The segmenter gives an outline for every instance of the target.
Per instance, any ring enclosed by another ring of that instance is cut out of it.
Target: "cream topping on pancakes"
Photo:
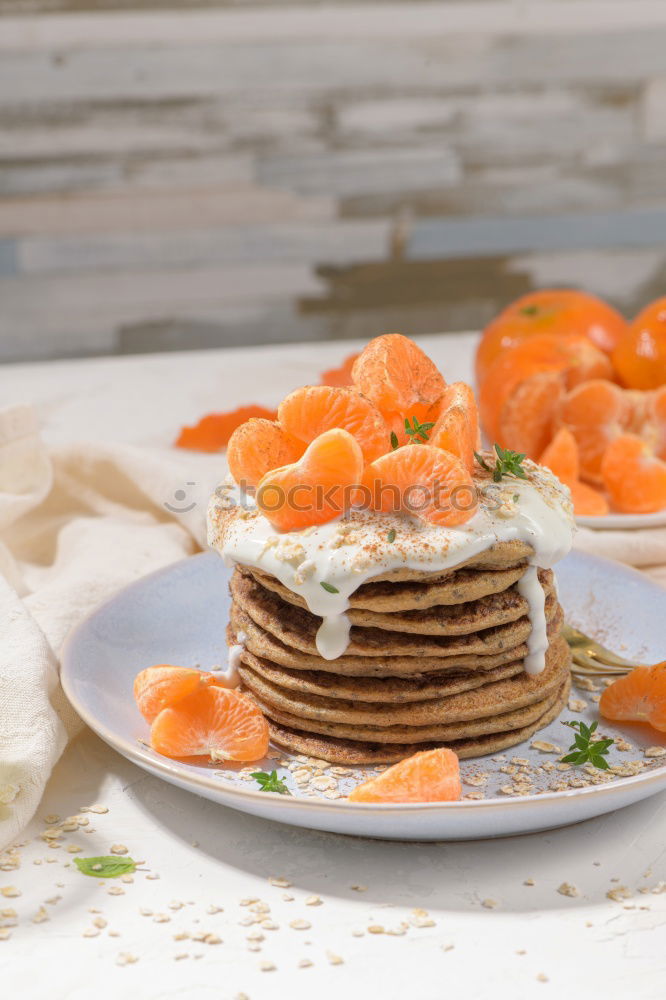
[[[479,493],[479,509],[469,521],[457,527],[442,527],[405,514],[352,509],[342,517],[328,523],[291,532],[278,532],[254,505],[251,497],[242,498],[234,483],[220,486],[211,500],[208,512],[208,542],[222,555],[228,565],[240,564],[254,567],[274,576],[285,586],[302,596],[310,611],[323,619],[317,634],[317,650],[324,659],[333,660],[344,653],[349,641],[350,622],[346,613],[350,595],[361,585],[380,574],[406,568],[435,574],[459,565],[499,542],[522,541],[534,550],[527,570],[517,587],[527,601],[532,631],[525,666],[528,673],[540,673],[544,667],[544,654],[547,647],[544,591],[537,578],[537,568],[550,568],[571,550],[574,528],[573,514],[568,490],[546,469],[526,460],[523,464],[527,479],[508,477],[496,484],[486,472],[474,476]]]

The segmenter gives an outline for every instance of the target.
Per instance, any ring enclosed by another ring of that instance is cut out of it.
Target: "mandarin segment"
[[[543,289],[528,294],[514,301],[496,317],[484,331],[477,350],[476,365],[477,382],[481,385],[494,361],[505,351],[532,337],[550,333],[559,337],[586,337],[598,348],[606,353],[611,352],[627,328],[626,320],[608,304],[594,296],[573,289]]]
[[[337,428],[325,432],[309,444],[299,462],[268,472],[259,483],[256,495],[257,506],[278,530],[293,531],[307,526],[326,523],[338,516],[355,500],[354,488],[360,486],[364,465],[362,452],[357,440],[347,431]]]
[[[265,756],[268,749],[269,737],[268,725],[260,710],[252,700],[240,692],[218,686],[204,686],[175,704],[160,711],[152,723],[150,740],[151,746],[155,751],[171,758],[184,758],[198,756],[208,756],[215,760],[255,761]]]
[[[552,440],[542,453],[539,459],[539,464],[548,467],[563,483],[570,485],[579,479],[579,455],[577,442],[570,430],[563,426],[557,432]]]
[[[212,676],[197,669],[166,664],[150,666],[136,675],[133,687],[134,698],[141,713],[150,724],[163,708],[170,706],[210,682]]]
[[[237,483],[245,482],[249,487],[255,487],[266,473],[274,469],[296,462],[303,455],[304,447],[302,442],[286,433],[276,422],[254,417],[235,430],[228,444],[227,457],[230,471]]]
[[[497,440],[504,447],[525,454],[530,458],[536,459],[546,446],[552,436],[555,416],[560,401],[564,393],[561,374],[554,371],[542,371],[528,377],[518,384],[505,402],[500,413]]]
[[[410,339],[400,334],[385,334],[369,342],[354,363],[352,371],[354,384],[363,395],[374,403],[400,441],[404,441],[404,419],[416,418],[421,423],[437,419],[439,406],[446,384],[442,376],[430,358]]]
[[[627,329],[617,344],[612,355],[612,361],[622,383],[629,388],[647,390],[658,388],[666,383],[666,296],[656,300],[643,309]]]
[[[320,380],[321,385],[348,387],[352,385],[352,371],[353,365],[359,355],[358,353],[352,353],[344,359],[340,366],[325,370],[321,373]]]
[[[480,449],[480,437],[478,413],[473,391],[470,386],[463,382],[456,382],[447,386],[442,397],[440,415],[429,436],[429,444],[443,449],[452,453],[462,460],[466,467],[471,471],[474,467],[474,451]]]
[[[625,513],[651,513],[666,507],[666,462],[660,460],[643,440],[636,435],[624,434],[614,439],[607,447],[601,465],[601,470],[603,482],[615,508]]]
[[[426,521],[444,526],[453,526],[467,522],[477,510],[478,501],[473,480],[467,468],[458,457],[447,451],[425,444],[404,446],[383,456],[367,467],[363,479],[363,484],[369,492],[372,509],[388,512],[402,511]]]
[[[227,446],[234,431],[242,424],[252,418],[264,418],[268,420],[275,420],[277,412],[258,405],[241,406],[232,411],[209,414],[201,418],[196,425],[183,427],[175,443],[175,447],[206,452],[218,452]]]
[[[578,480],[570,484],[571,495],[574,508],[574,512],[576,516],[599,517],[606,516],[609,512],[609,505],[605,496],[597,490],[590,486]]]
[[[293,437],[308,443],[326,431],[335,428],[344,429],[354,436],[361,447],[366,461],[372,461],[390,449],[390,432],[381,414],[373,404],[357,391],[347,388],[323,386],[306,386],[294,391],[283,400],[278,409],[278,421],[283,430]]]
[[[452,750],[443,747],[432,750],[421,751],[399,762],[377,776],[355,787],[349,796],[349,801],[359,803],[406,803],[459,801],[462,791],[458,758]]]
[[[653,666],[641,666],[635,668],[625,676],[619,678],[602,692],[599,706],[601,714],[609,720],[647,723],[662,732],[666,732],[666,661]]]
[[[594,379],[573,389],[564,397],[558,413],[558,423],[571,431],[578,444],[581,478],[597,486],[602,483],[601,465],[604,454],[610,442],[627,428],[633,419],[634,409],[632,398],[617,385],[607,380]]]

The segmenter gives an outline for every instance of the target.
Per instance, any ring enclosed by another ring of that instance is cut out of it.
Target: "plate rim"
[[[148,765],[150,769],[192,785],[204,788],[242,802],[264,803],[274,801],[289,810],[322,811],[329,814],[361,811],[374,814],[413,814],[460,811],[471,812],[528,810],[542,801],[551,804],[591,796],[612,797],[629,788],[657,783],[666,779],[666,762],[648,772],[627,777],[618,782],[528,795],[478,800],[459,800],[452,802],[412,803],[358,803],[306,798],[223,785],[220,780],[207,777],[205,772],[200,775],[182,772],[177,765],[135,746],[97,720],[74,693],[70,673],[73,669],[73,651],[78,635],[92,619],[104,613],[107,607],[130,592],[169,574],[186,562],[220,557],[212,551],[204,551],[175,561],[141,577],[120,589],[88,612],[67,633],[60,652],[60,681],[67,699],[84,723],[114,749],[140,766]],[[574,549],[572,553],[583,560],[605,564],[658,587],[637,570],[615,560]]]

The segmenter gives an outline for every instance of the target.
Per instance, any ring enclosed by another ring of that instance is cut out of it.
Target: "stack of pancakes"
[[[242,645],[240,671],[243,689],[255,699],[269,721],[273,742],[290,750],[345,765],[395,762],[417,751],[446,744],[462,758],[485,755],[520,743],[557,717],[566,702],[570,685],[569,648],[560,634],[563,619],[551,570],[538,571],[544,593],[549,642],[544,671],[532,676],[523,669],[531,630],[527,601],[516,588],[533,552],[527,544],[514,541],[500,543],[452,569],[430,573],[403,569],[377,576],[360,586],[350,599],[351,640],[343,656],[328,661],[318,654],[315,639],[321,619],[309,612],[303,598],[266,573],[248,566],[236,566],[231,583],[232,604],[228,642]]]

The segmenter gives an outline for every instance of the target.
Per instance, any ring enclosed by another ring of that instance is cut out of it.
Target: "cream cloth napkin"
[[[627,530],[596,530],[581,527],[576,531],[574,547],[583,551],[615,560],[637,568],[663,586],[666,586],[666,527],[658,528]]]
[[[50,774],[67,741],[81,725],[58,684],[58,655],[66,634],[89,610],[132,580],[196,551],[205,544],[205,500],[226,470],[222,456],[204,456],[167,449],[142,449],[130,446],[82,443],[49,449],[41,442],[35,411],[23,406],[0,411],[0,849],[12,842],[36,810]]]

